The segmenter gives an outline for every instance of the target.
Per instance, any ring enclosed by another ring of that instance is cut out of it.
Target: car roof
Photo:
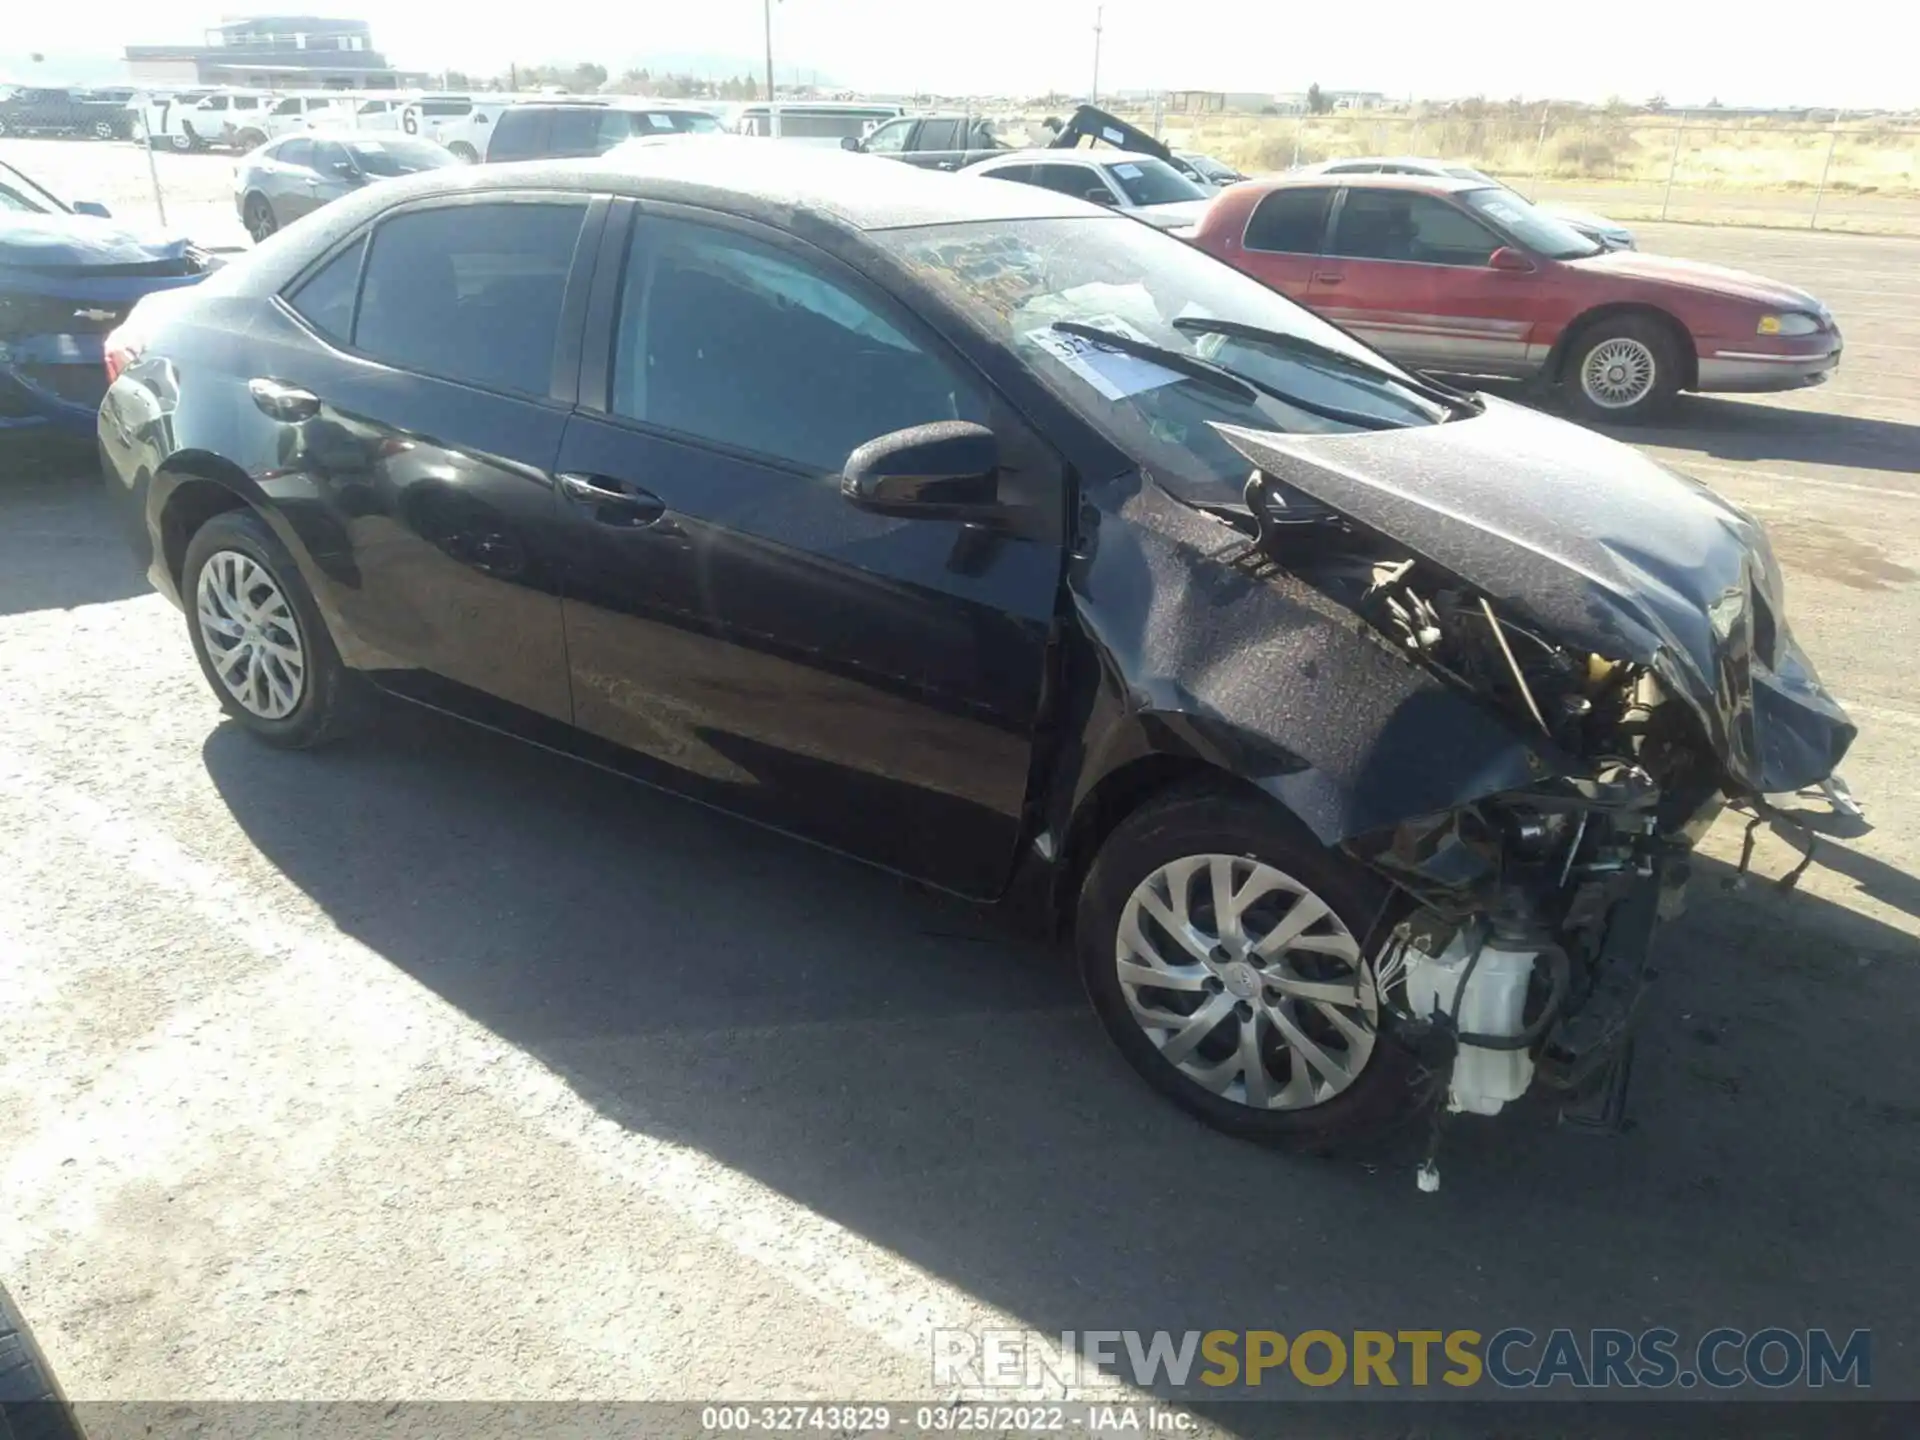
[[[1448,176],[1373,174],[1332,175],[1321,171],[1297,171],[1258,179],[1248,183],[1267,189],[1337,185],[1355,188],[1401,189],[1425,193],[1452,193],[1487,189],[1486,182]]]
[[[1117,163],[1134,163],[1158,158],[1136,152],[1111,149],[1097,151],[1080,148],[1067,148],[1031,147],[997,153],[991,161],[981,162],[982,167],[989,165],[997,167],[1011,160],[1023,163],[1080,163],[1094,165],[1107,165]]]

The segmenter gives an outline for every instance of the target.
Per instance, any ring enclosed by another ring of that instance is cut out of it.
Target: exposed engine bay
[[[1347,851],[1390,879],[1405,899],[1374,963],[1383,1024],[1421,1057],[1449,1112],[1492,1115],[1539,1083],[1561,1095],[1565,1117],[1600,1126],[1617,1126],[1623,1109],[1634,1017],[1649,978],[1646,957],[1655,923],[1678,912],[1693,846],[1740,785],[1728,776],[1696,714],[1669,694],[1653,667],[1559,642],[1472,583],[1328,507],[1285,492],[1256,470],[1246,492],[1263,556],[1355,614],[1411,663],[1490,705],[1538,749],[1545,773],[1534,787],[1507,791],[1346,842]],[[1423,1189],[1438,1188],[1432,1150],[1418,1175]]]

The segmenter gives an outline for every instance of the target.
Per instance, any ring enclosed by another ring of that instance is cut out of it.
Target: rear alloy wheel
[[[264,133],[255,129],[246,129],[239,132],[235,140],[236,148],[243,152],[249,152],[266,143],[266,137]]]
[[[263,242],[277,232],[278,226],[277,219],[270,204],[263,195],[256,193],[247,198],[244,214],[245,229],[256,243]]]
[[[1598,323],[1576,339],[1564,374],[1572,406],[1584,418],[1600,422],[1635,423],[1654,417],[1670,403],[1680,384],[1680,362],[1672,339],[1663,326],[1644,317],[1628,316]]]
[[[97,120],[92,127],[92,132],[96,139],[109,140],[115,138],[115,131],[111,122],[104,120]]]
[[[356,719],[360,697],[360,678],[344,668],[292,557],[261,518],[249,509],[218,513],[192,538],[186,553],[181,586],[195,655],[224,710],[244,727],[269,742],[287,748],[308,748],[334,738]]]
[[[1144,1078],[1217,1128],[1248,1138],[1319,1150],[1369,1142],[1420,1109],[1408,1055],[1380,1033],[1377,992],[1361,940],[1380,908],[1383,893],[1367,872],[1314,839],[1270,800],[1220,791],[1185,791],[1152,803],[1122,822],[1101,849],[1083,890],[1075,933],[1084,979],[1109,1035]]]
[[[181,153],[191,153],[201,148],[198,138],[189,126],[183,122],[182,131],[171,136],[171,145],[174,150]]]

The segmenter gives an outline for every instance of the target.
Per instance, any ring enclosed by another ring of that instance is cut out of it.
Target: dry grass
[[[1270,171],[1341,156],[1388,153],[1440,156],[1476,166],[1500,177],[1546,180],[1665,183],[1679,142],[1676,182],[1683,187],[1737,190],[1809,190],[1819,186],[1824,168],[1828,192],[1920,196],[1920,130],[1883,124],[1844,125],[1837,136],[1829,126],[1768,124],[1581,112],[1545,120],[1536,107],[1529,114],[1498,111],[1474,118],[1457,114],[1284,117],[1168,115],[1163,132],[1172,144],[1209,153],[1255,171]]]

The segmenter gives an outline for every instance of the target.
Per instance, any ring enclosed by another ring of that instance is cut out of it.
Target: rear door
[[[1540,294],[1539,277],[1492,270],[1487,260],[1505,241],[1474,216],[1444,197],[1412,189],[1347,187],[1335,206],[1330,239],[1315,266],[1307,299],[1311,306],[1402,364],[1449,373],[1521,376],[1529,372],[1528,343]]]
[[[576,194],[487,192],[484,196],[434,200],[393,211],[286,292],[287,310],[249,339],[255,402],[278,431],[271,453],[258,461],[323,571],[316,579],[361,662],[392,690],[512,728],[572,717],[560,614],[554,467],[573,394],[586,276],[607,203]]]
[[[1277,188],[1263,197],[1252,212],[1240,242],[1236,265],[1293,300],[1308,300],[1325,238],[1335,190],[1331,185]]]
[[[618,747],[635,773],[968,895],[997,895],[1014,863],[1061,568],[1062,465],[938,336],[852,270],[787,236],[705,213],[648,204],[628,238],[609,230],[584,353],[581,410],[568,426],[559,462],[567,503],[566,632],[578,725]],[[1001,440],[1004,496],[1023,502],[1018,523],[995,529],[869,514],[842,499],[840,473],[852,448],[907,425],[953,419],[989,423]]]
[[[277,218],[284,224],[308,213],[317,206],[317,176],[314,169],[316,144],[309,137],[295,136],[273,145],[261,158],[261,168],[266,172],[263,176]]]

